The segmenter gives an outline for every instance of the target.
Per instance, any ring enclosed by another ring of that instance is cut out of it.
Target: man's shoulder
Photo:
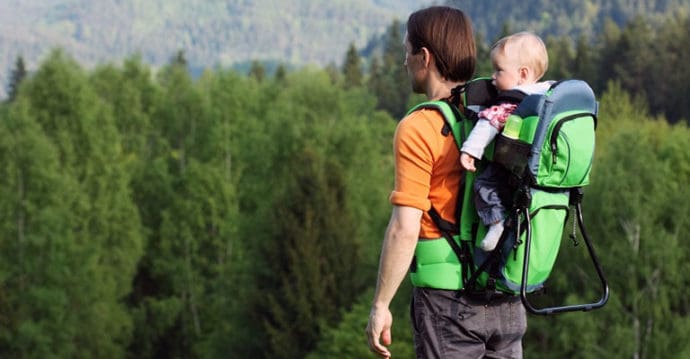
[[[400,122],[398,126],[399,130],[405,130],[418,132],[423,134],[426,136],[432,135],[440,132],[439,131],[444,125],[445,121],[443,115],[439,110],[432,107],[423,107],[425,108],[420,108],[406,115]]]
[[[443,115],[441,111],[437,108],[431,105],[419,108],[412,112],[406,115],[401,121],[401,123],[406,122],[419,124],[425,122],[423,121],[432,122],[443,121]]]

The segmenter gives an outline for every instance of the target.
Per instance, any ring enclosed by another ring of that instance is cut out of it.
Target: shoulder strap
[[[467,219],[472,217],[462,215],[469,204],[467,200],[471,200],[472,183],[474,174],[464,172],[459,187],[458,202],[456,206],[456,222],[455,224],[441,218],[437,211],[432,207],[428,212],[430,216],[464,267],[462,271],[465,281],[471,272],[471,266],[473,262],[469,243],[471,242],[472,234],[472,224]],[[469,134],[472,126],[470,122],[456,106],[445,101],[429,101],[418,104],[408,111],[408,115],[413,112],[422,109],[432,109],[441,113],[446,125],[452,134],[458,149],[461,149],[462,144]],[[460,244],[453,238],[454,234],[459,234]]]
[[[463,121],[465,118],[458,108],[454,105],[442,100],[436,101],[429,101],[418,104],[409,110],[407,114],[410,114],[421,109],[434,109],[441,113],[447,126],[452,134],[458,147],[461,148],[462,144],[469,133],[469,130],[464,128],[469,126],[464,126]]]
[[[408,111],[408,115],[413,112],[423,109],[432,109],[441,113],[445,123],[442,133],[445,137],[451,132],[458,150],[462,147],[462,144],[468,135],[471,127],[466,118],[456,106],[446,101],[429,101],[418,104]],[[438,228],[442,230],[449,227],[456,227],[451,233],[456,234],[458,231],[456,225],[444,220],[436,213],[429,212],[431,216]],[[463,203],[463,199],[466,191],[460,190],[458,201],[456,208],[456,223],[462,219],[461,212]],[[466,181],[465,175],[462,175],[460,187],[463,188]]]
[[[456,219],[458,222],[460,241],[472,242],[476,228],[476,223],[478,219],[474,210],[474,204],[472,200],[472,196],[475,173],[471,172],[463,172],[463,174],[459,190],[458,203],[456,207]],[[423,108],[428,108],[438,110],[443,116],[444,120],[450,129],[452,133],[459,150],[462,146],[462,144],[469,134],[473,125],[471,119],[461,113],[457,107],[445,101],[429,101],[418,104],[411,109],[408,114]]]

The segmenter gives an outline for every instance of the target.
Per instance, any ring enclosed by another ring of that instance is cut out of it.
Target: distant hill
[[[574,38],[583,34],[591,39],[602,31],[605,22],[608,18],[622,27],[636,16],[643,16],[651,23],[659,23],[665,20],[671,13],[683,13],[687,15],[690,11],[690,0],[525,0],[519,1],[507,0],[477,1],[473,0],[446,0],[445,4],[462,9],[472,18],[475,31],[481,34],[486,41],[491,42],[500,36],[506,24],[510,32],[526,30],[535,32],[544,37],[551,35],[556,36],[570,36]]]
[[[104,62],[117,62],[138,52],[144,61],[155,66],[166,63],[179,50],[184,50],[191,67],[227,66],[256,59],[283,63],[292,65],[340,63],[351,41],[360,47],[385,30],[395,18],[404,20],[411,11],[423,5],[424,1],[411,0],[137,0],[0,0],[0,95],[4,96],[9,74],[17,56],[22,55],[31,71],[53,47],[61,47],[83,65],[88,67]]]
[[[116,62],[138,53],[146,63],[157,66],[167,63],[179,50],[183,50],[191,67],[196,70],[219,65],[246,69],[248,61],[255,60],[292,65],[341,63],[350,41],[369,55],[380,43],[386,29],[396,18],[404,22],[411,11],[430,4],[444,1],[421,0],[0,0],[0,97],[4,97],[10,71],[18,54],[23,56],[30,72],[52,48],[61,47],[83,65],[89,67],[101,63]],[[461,8],[472,17],[476,31],[488,42],[498,37],[507,23],[510,30],[532,30],[545,37],[549,35],[590,36],[599,32],[608,17],[622,26],[634,16],[642,14],[652,21],[661,21],[669,12],[688,13],[690,0],[558,0],[525,0],[518,2],[511,0],[480,1],[470,0],[445,0],[446,4]]]

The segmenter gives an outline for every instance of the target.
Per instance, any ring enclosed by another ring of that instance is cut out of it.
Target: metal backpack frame
[[[521,300],[527,311],[534,314],[543,315],[577,311],[588,311],[602,307],[607,303],[610,293],[606,279],[589,237],[586,232],[581,207],[583,192],[581,186],[570,189],[569,205],[575,207],[576,221],[600,281],[602,294],[596,302],[571,305],[544,307],[538,308],[528,299],[528,282],[530,247],[532,243],[532,225],[529,210],[531,198],[528,184],[524,189],[516,197],[514,206],[516,245],[524,244],[524,258],[519,293]],[[497,249],[490,253],[485,260],[472,271],[464,274],[464,291],[472,292],[478,283],[478,279],[491,265],[495,265],[502,254],[500,246],[506,238],[502,238]],[[431,213],[432,217],[439,227],[460,260],[466,266],[470,267],[473,261],[471,251],[468,247],[461,251],[457,244],[452,238],[452,234],[447,227],[442,225],[444,221]],[[464,113],[460,114],[455,104],[447,102],[450,106],[455,117],[460,117],[463,123],[460,128],[465,128],[464,121],[476,121],[476,115]],[[458,98],[461,94],[461,103],[464,105],[469,103],[468,97],[471,89],[463,87],[454,91],[453,97]],[[479,92],[485,93],[490,85],[490,79],[478,79],[473,82]],[[453,129],[453,136],[460,136],[460,144],[464,136],[465,129],[455,133],[457,129]],[[520,238],[524,231],[526,240],[521,244]],[[524,215],[524,221],[520,224],[519,217]],[[471,186],[471,181],[465,181],[465,186]],[[468,106],[462,106],[466,110],[473,110]],[[492,290],[496,288],[479,288],[483,290]],[[489,282],[495,283],[494,279],[490,276]],[[461,194],[467,189],[460,188]],[[447,112],[441,111],[445,117]],[[461,241],[464,245],[466,241]]]
[[[602,294],[598,301],[590,303],[536,308],[528,299],[527,284],[530,249],[532,237],[531,219],[529,213],[529,198],[528,192],[522,191],[523,198],[517,200],[522,201],[515,211],[516,218],[519,218],[520,213],[524,214],[525,220],[525,244],[522,278],[520,289],[520,294],[521,300],[526,309],[533,314],[544,315],[577,311],[588,311],[602,307],[607,303],[610,293],[606,279],[589,237],[586,232],[582,212],[581,204],[583,196],[583,192],[581,187],[575,187],[570,192],[570,205],[575,206],[576,217],[572,220],[577,221],[578,227],[586,245],[587,249],[600,281]],[[516,235],[520,236],[521,230],[521,225],[519,221],[516,221]]]

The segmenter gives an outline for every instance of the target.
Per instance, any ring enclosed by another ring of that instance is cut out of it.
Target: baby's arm
[[[495,137],[498,133],[498,129],[492,126],[488,120],[480,118],[470,133],[467,139],[463,144],[461,150],[461,159],[460,157],[461,164],[466,170],[470,170],[474,169],[474,159],[480,159],[483,155],[484,149]],[[468,157],[473,158],[468,161]]]
[[[475,159],[480,159],[483,155],[484,150],[488,145],[503,128],[507,118],[517,105],[510,103],[504,103],[496,105],[484,110],[479,113],[479,119],[467,139],[463,144],[461,151],[460,161],[463,168],[472,172],[476,171]]]
[[[461,166],[466,170],[471,172],[475,172],[476,170],[474,163],[475,161],[474,157],[473,157],[469,154],[465,152],[462,152],[460,158]]]

